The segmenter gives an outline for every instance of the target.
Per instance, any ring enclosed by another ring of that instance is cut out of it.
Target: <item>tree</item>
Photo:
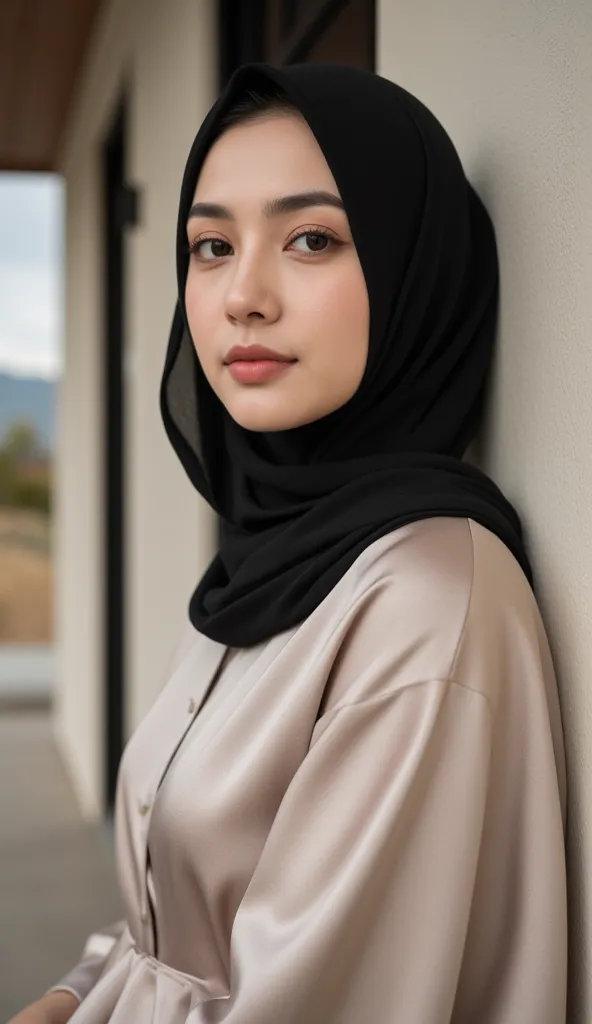
[[[26,420],[13,422],[6,432],[0,449],[0,453],[17,465],[22,462],[37,455],[41,448],[35,427]]]
[[[13,460],[0,451],[0,506],[7,505],[13,505],[15,502],[18,484],[17,476]]]
[[[31,476],[26,463],[44,455],[36,430],[28,421],[14,421],[5,433],[0,449],[0,506],[36,509],[48,514],[51,509],[51,483],[49,462],[46,473],[41,466],[41,471]]]

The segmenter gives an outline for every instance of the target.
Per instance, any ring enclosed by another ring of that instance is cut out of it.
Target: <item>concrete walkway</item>
[[[15,711],[0,713],[0,1024],[4,1023],[27,1003],[39,997],[76,962],[89,932],[122,916],[115,879],[111,835],[108,826],[90,826],[83,821],[53,739],[50,716],[46,711]]]

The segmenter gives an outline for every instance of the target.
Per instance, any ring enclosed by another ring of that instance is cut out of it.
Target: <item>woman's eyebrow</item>
[[[315,190],[276,198],[264,204],[264,214],[269,217],[280,215],[315,206],[331,206],[343,210],[344,206],[340,197],[326,191]]]
[[[340,197],[330,192],[315,190],[296,194],[283,196],[268,201],[264,204],[263,211],[265,216],[272,217],[298,211],[312,206],[330,206],[343,210],[344,206]],[[188,215],[188,220],[197,217],[202,217],[234,221],[234,215],[228,207],[216,203],[198,202],[192,205]]]

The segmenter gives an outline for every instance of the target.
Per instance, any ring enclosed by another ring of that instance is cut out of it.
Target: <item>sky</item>
[[[22,376],[58,377],[62,361],[63,307],[63,254],[64,186],[59,176],[46,174],[0,173],[0,372],[12,372]]]

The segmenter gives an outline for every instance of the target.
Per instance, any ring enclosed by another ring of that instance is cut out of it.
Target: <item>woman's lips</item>
[[[276,378],[285,373],[294,365],[295,361],[269,359],[249,360],[235,360],[229,363],[227,367],[230,374],[235,381],[245,384],[257,384],[264,383]]]
[[[286,372],[296,361],[287,358],[280,353],[260,345],[255,344],[247,346],[234,346],[228,353],[225,360],[228,370],[233,379],[243,384],[261,384],[276,378]]]

